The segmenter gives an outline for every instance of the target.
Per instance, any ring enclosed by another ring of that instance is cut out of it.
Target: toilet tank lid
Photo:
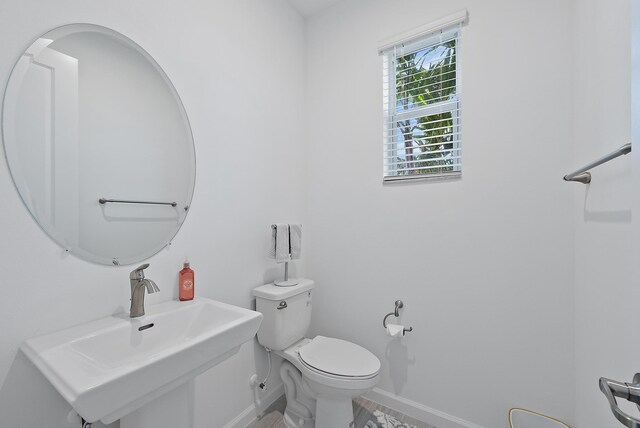
[[[314,288],[314,281],[309,279],[299,278],[299,282],[297,285],[285,287],[283,286],[277,286],[271,283],[253,289],[253,295],[256,297],[277,301],[286,299],[305,292]]]

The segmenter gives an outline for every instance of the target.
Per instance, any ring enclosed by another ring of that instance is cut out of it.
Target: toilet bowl
[[[372,353],[357,345],[343,340],[321,336],[316,336],[313,340],[305,338],[284,350],[276,352],[300,373],[300,377],[292,379],[296,383],[294,391],[285,381],[285,392],[288,403],[292,401],[294,407],[286,411],[285,423],[288,428],[302,428],[349,427],[353,420],[352,399],[369,391],[377,384],[379,378],[380,362]],[[307,411],[302,414],[297,409],[302,397],[307,406]],[[311,414],[311,421],[307,420]]]
[[[353,427],[352,399],[371,390],[379,381],[380,361],[376,356],[366,349],[348,341],[319,335],[312,339],[305,337],[310,321],[313,281],[302,278],[297,286],[284,288],[270,284],[254,289],[256,300],[256,309],[264,314],[264,320],[258,332],[258,341],[284,359],[280,372],[285,388],[287,403],[284,418],[285,425],[289,428],[348,428]]]

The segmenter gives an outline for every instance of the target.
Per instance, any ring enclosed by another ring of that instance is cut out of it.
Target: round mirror
[[[107,28],[86,24],[72,24],[55,29],[38,38],[17,61],[6,87],[2,118],[2,131],[6,156],[15,185],[25,205],[45,232],[67,251],[83,259],[103,264],[132,264],[152,256],[172,240],[187,216],[195,182],[195,154],[192,134],[184,108],[171,82],[153,58],[130,39]]]

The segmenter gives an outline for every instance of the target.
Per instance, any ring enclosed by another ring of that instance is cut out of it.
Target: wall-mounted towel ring
[[[387,328],[387,319],[391,316],[399,317],[399,311],[404,305],[402,301],[398,299],[395,303],[395,308],[394,312],[391,312],[386,315],[383,319],[383,326],[386,330]],[[405,333],[413,331],[412,327],[407,328],[403,328],[402,333],[404,337]]]

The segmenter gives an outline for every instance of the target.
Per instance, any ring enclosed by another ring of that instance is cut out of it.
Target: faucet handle
[[[147,263],[140,266],[134,270],[130,273],[130,279],[144,279],[144,269],[148,268],[149,264]]]

